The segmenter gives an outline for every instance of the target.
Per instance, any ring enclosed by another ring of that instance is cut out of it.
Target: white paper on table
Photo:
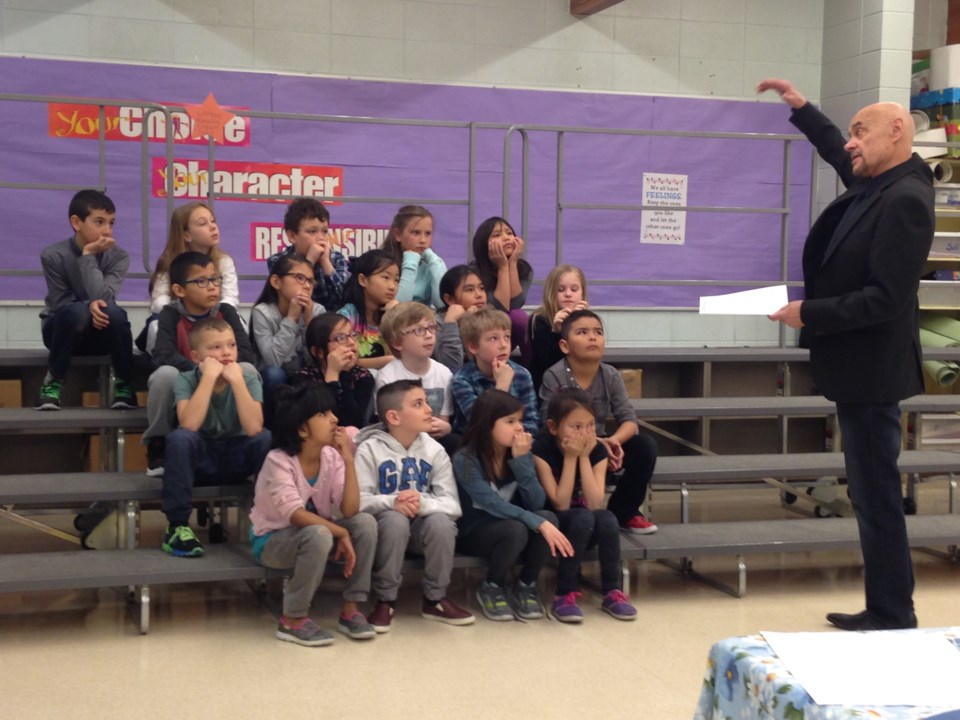
[[[721,295],[701,297],[699,310],[700,314],[755,315],[768,315],[778,310],[788,303],[788,298],[786,284]]]
[[[890,705],[952,707],[960,707],[960,651],[944,634],[925,632],[908,632],[784,633],[763,631],[762,635],[790,672],[818,705]]]

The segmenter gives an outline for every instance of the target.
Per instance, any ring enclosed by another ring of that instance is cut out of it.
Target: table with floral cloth
[[[756,718],[766,720],[921,720],[952,709],[943,707],[901,706],[859,706],[817,705],[787,669],[761,635],[730,638],[716,643],[710,650],[703,685],[694,720],[748,720]],[[960,650],[960,628],[941,628],[921,631],[945,634]]]

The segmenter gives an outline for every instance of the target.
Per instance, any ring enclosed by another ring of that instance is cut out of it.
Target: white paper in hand
[[[701,297],[699,310],[700,314],[745,315],[768,315],[774,313],[788,303],[788,298],[786,284],[715,296]]]

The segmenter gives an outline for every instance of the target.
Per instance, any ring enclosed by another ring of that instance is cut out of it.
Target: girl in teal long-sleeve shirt
[[[444,307],[439,288],[440,282],[447,269],[445,262],[432,248],[434,220],[432,214],[421,206],[409,205],[401,208],[395,216],[382,248],[392,254],[401,270],[401,276],[396,298],[399,302],[416,301],[439,309]]]

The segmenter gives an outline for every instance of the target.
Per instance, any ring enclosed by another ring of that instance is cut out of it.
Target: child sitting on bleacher
[[[486,295],[483,284],[476,272],[466,265],[458,265],[449,269],[440,281],[440,291],[444,307],[440,320],[440,329],[434,354],[434,358],[454,371],[459,370],[464,361],[464,349],[459,330],[459,320],[467,313],[476,312],[486,305]]]
[[[545,371],[564,358],[559,345],[560,337],[560,328],[565,318],[573,311],[588,308],[587,289],[584,273],[579,267],[568,265],[558,265],[551,270],[544,282],[542,305],[531,314],[529,333],[531,348],[531,359],[528,365],[534,385],[535,391],[539,391]]]
[[[495,621],[507,621],[515,619],[507,597],[507,575],[518,561],[522,564],[512,593],[516,614],[525,619],[538,619],[544,616],[537,584],[540,572],[551,554],[569,558],[574,552],[570,543],[557,527],[557,519],[553,512],[545,508],[545,492],[538,481],[530,448],[533,440],[522,424],[524,404],[514,396],[499,390],[487,390],[474,403],[466,430],[462,449],[455,455],[453,463],[463,514],[459,522],[458,548],[464,553],[483,558],[488,564],[487,574],[477,591],[477,598],[485,617]]]
[[[432,413],[420,380],[400,380],[380,388],[375,401],[381,424],[366,428],[357,435],[356,471],[361,495],[361,509],[377,518],[379,531],[377,555],[372,574],[373,589],[377,600],[368,620],[379,633],[389,631],[402,578],[402,566],[407,550],[425,557],[421,614],[423,618],[454,625],[473,624],[474,616],[451,601],[447,596],[453,564],[457,529],[455,521],[461,514],[450,458],[439,443],[428,436],[432,426]]]
[[[322,384],[332,392],[336,401],[336,411],[341,426],[361,428],[366,425],[370,415],[375,380],[369,371],[359,367],[357,340],[359,336],[352,328],[349,321],[338,313],[325,312],[312,319],[306,329],[304,342],[312,359],[311,363],[303,367],[291,380],[291,384]]]
[[[454,432],[463,433],[474,402],[484,391],[495,388],[517,397],[524,405],[523,425],[529,433],[535,433],[539,428],[537,399],[529,372],[521,366],[510,360],[511,342],[511,320],[506,313],[487,306],[474,313],[464,315],[460,322],[460,329],[465,349],[472,357],[453,375],[452,388],[455,403]]]
[[[321,582],[329,557],[343,561],[343,576],[347,579],[339,621],[339,631],[354,639],[370,639],[376,634],[356,603],[366,601],[370,590],[370,575],[377,544],[377,523],[371,515],[359,511],[359,494],[351,442],[334,412],[335,400],[330,391],[320,385],[307,385],[297,388],[279,387],[272,436],[273,449],[268,453],[257,478],[250,533],[253,554],[264,566],[294,571],[284,586],[283,609],[276,635],[280,639],[310,647],[333,644],[333,637],[308,617],[312,599]],[[340,517],[334,520],[333,509],[339,510]]]
[[[341,307],[344,288],[351,274],[346,259],[342,253],[332,248],[333,240],[329,228],[330,215],[324,204],[312,197],[300,197],[291,202],[284,216],[284,231],[289,244],[284,250],[269,257],[267,261],[268,271],[272,273],[276,262],[284,255],[297,254],[307,258],[313,264],[316,283],[311,294],[314,301],[331,311]]]
[[[598,441],[595,430],[595,419],[591,398],[580,389],[564,388],[553,395],[546,411],[546,427],[534,439],[532,451],[538,477],[547,497],[548,506],[557,514],[560,530],[569,540],[574,550],[573,557],[561,557],[558,561],[556,591],[551,613],[559,622],[582,623],[583,614],[577,602],[583,554],[592,546],[597,546],[601,577],[602,609],[616,619],[635,620],[636,610],[623,592],[620,568],[620,538],[618,522],[612,512],[603,508],[608,454],[604,445]]]
[[[608,470],[612,472],[623,471],[606,506],[617,518],[622,530],[635,534],[651,534],[658,528],[643,516],[638,507],[646,500],[647,488],[656,463],[657,451],[655,440],[646,435],[640,435],[636,414],[631,405],[621,375],[614,366],[602,363],[605,347],[604,329],[600,317],[590,310],[575,310],[562,322],[560,346],[566,357],[546,371],[539,393],[544,414],[554,394],[566,387],[583,389],[591,399],[595,418],[596,435],[608,452]],[[606,437],[605,422],[608,417],[614,417],[618,429]]]
[[[304,257],[296,254],[284,254],[274,265],[261,293],[254,304],[250,320],[250,335],[264,389],[265,416],[268,427],[272,422],[275,389],[285,383],[305,364],[310,362],[310,356],[304,342],[305,328],[313,318],[324,312],[324,307],[313,301],[311,294],[315,284],[313,265]]]
[[[41,261],[47,292],[44,309],[41,313],[43,342],[49,351],[49,365],[35,406],[36,410],[60,410],[61,393],[73,356],[109,354],[116,377],[114,397],[110,406],[116,409],[131,409],[139,406],[133,387],[133,349],[131,329],[126,312],[115,303],[130,261],[127,253],[117,245],[113,235],[116,207],[104,193],[94,190],[81,190],[72,199],[67,212],[74,236],[42,249]]]
[[[459,447],[460,436],[452,432],[450,423],[453,413],[453,401],[451,389],[452,374],[449,368],[431,358],[437,343],[439,328],[434,311],[426,305],[418,302],[402,302],[385,313],[380,325],[381,333],[397,358],[382,368],[377,374],[375,388],[380,388],[397,380],[405,379],[421,381],[433,414],[431,429],[428,434],[443,446],[451,456]]]
[[[191,359],[190,331],[196,321],[207,318],[222,318],[233,330],[237,350],[235,359],[245,371],[257,374],[253,364],[254,356],[248,335],[235,308],[220,301],[220,276],[212,259],[203,253],[189,252],[180,255],[171,263],[169,273],[174,301],[162,309],[158,323],[157,340],[152,359],[156,368],[147,381],[149,392],[147,406],[148,426],[141,441],[147,446],[148,476],[160,476],[164,474],[164,445],[166,436],[174,426],[173,386],[178,374],[196,368],[195,361]]]
[[[148,355],[152,355],[156,343],[157,323],[160,311],[173,300],[169,272],[170,263],[183,252],[198,252],[208,255],[215,264],[221,278],[220,295],[223,302],[239,308],[239,280],[234,260],[221,249],[219,227],[213,214],[206,204],[199,202],[192,202],[175,209],[170,218],[167,243],[158,259],[149,283],[151,297],[150,314],[143,333],[137,339],[137,343]]]
[[[173,393],[179,427],[167,436],[162,499],[162,509],[168,520],[162,545],[164,551],[178,557],[196,557],[203,554],[204,548],[188,525],[192,507],[192,489],[198,476],[236,481],[258,473],[270,446],[270,432],[263,429],[262,388],[258,375],[252,370],[244,370],[237,361],[237,344],[233,327],[222,318],[206,318],[195,323],[189,331],[190,359],[197,367],[181,373],[175,379]]]

